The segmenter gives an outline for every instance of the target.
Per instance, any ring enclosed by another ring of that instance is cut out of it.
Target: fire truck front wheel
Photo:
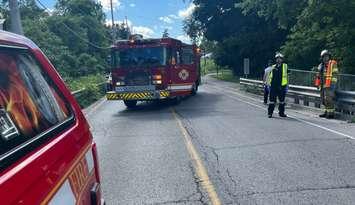
[[[137,103],[137,101],[135,100],[124,100],[124,104],[125,104],[127,108],[132,108],[136,107]]]
[[[193,96],[197,94],[198,88],[199,85],[197,83],[193,83],[195,84],[193,85],[191,93]]]

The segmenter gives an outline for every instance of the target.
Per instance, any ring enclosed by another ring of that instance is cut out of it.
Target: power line
[[[80,34],[79,34],[72,29],[66,24],[64,22],[60,22],[62,25],[74,35],[81,40],[86,43],[90,45],[95,48],[105,50],[110,49],[110,47],[102,47],[95,44],[89,41],[88,40],[81,37]],[[50,12],[50,11],[40,0],[36,0],[44,9]]]
[[[84,14],[85,13],[84,10],[83,10],[79,7],[74,8],[80,11],[80,12]],[[114,40],[109,38],[107,38],[104,34],[103,37],[104,38],[109,41],[111,42]],[[84,21],[80,22],[82,23],[88,27],[90,27],[92,26],[88,24]],[[112,27],[114,26],[113,24]]]

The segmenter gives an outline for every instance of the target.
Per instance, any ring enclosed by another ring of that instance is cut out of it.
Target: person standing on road
[[[279,106],[278,108],[280,117],[288,117],[285,113],[285,100],[288,83],[288,65],[284,62],[284,58],[283,54],[279,53],[276,53],[275,57],[276,61],[276,64],[272,66],[272,69],[270,73],[268,81],[271,86],[270,87],[270,101],[268,109],[268,118],[272,118],[273,113],[276,103],[278,97],[279,100]]]
[[[338,74],[338,70],[337,63],[335,60],[331,60],[331,55],[329,51],[324,49],[321,53],[321,61],[322,61],[318,67],[318,74],[316,79],[315,84],[321,91],[321,98],[322,102],[325,107],[325,111],[323,114],[319,115],[319,117],[331,119],[335,117],[335,104],[334,102],[336,86],[337,86]]]
[[[269,102],[268,101],[270,90],[270,85],[268,81],[270,73],[272,69],[272,62],[273,64],[272,60],[269,60],[268,63],[268,67],[264,69],[263,83],[264,89],[264,103],[265,105]]]

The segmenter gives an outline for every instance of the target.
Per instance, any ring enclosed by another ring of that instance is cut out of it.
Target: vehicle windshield
[[[161,66],[165,66],[167,63],[167,55],[166,48],[164,47],[148,47],[143,48],[133,48],[118,50],[113,51],[114,55],[114,67],[124,67],[122,68],[131,67],[144,67]]]

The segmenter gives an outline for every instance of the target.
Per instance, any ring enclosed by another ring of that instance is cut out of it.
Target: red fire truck
[[[31,41],[25,37],[6,32],[0,31],[0,194],[1,204],[21,204],[84,205],[100,205],[104,203],[101,197],[100,179],[96,147],[87,122],[78,104],[52,65],[38,47]]]
[[[151,39],[143,39],[141,36],[137,35],[128,40],[121,40],[112,46],[111,55],[112,62],[111,79],[112,86],[107,86],[112,88],[106,95],[108,100],[123,100],[126,106],[130,108],[136,106],[137,101],[145,101],[167,99],[174,99],[178,100],[184,96],[196,94],[200,81],[200,52],[196,45],[191,45],[183,43],[176,39],[171,38]]]

